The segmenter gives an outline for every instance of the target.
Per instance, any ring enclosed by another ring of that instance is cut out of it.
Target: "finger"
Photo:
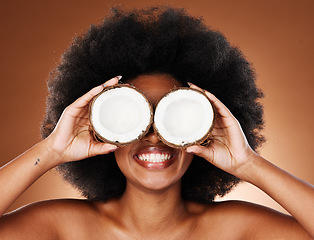
[[[229,109],[217,98],[211,93],[195,85],[196,84],[189,83],[190,88],[195,89],[196,89],[205,93],[207,97],[208,97],[215,107],[219,114],[223,117],[233,117],[233,116]]]
[[[91,150],[90,155],[93,156],[102,154],[106,154],[114,151],[118,148],[117,146],[112,144],[106,143],[97,142],[91,146],[90,152]]]
[[[107,81],[102,85],[104,88],[110,86],[112,86],[118,83],[119,81],[120,79],[121,81],[122,76],[118,75],[120,76],[117,76]]]
[[[188,82],[188,85],[191,87],[189,88],[200,90],[198,91],[205,92],[205,90],[190,82]]]
[[[195,154],[195,155],[199,156],[212,163],[213,163],[214,159],[214,150],[211,148],[206,147],[197,145],[193,145],[186,148],[186,152]]]
[[[72,105],[74,107],[79,108],[83,108],[89,104],[89,103],[93,98],[94,97],[104,89],[104,87],[111,86],[117,84],[120,79],[122,78],[121,76],[117,76],[107,81],[103,84],[92,89],[87,93],[81,97],[76,100]]]

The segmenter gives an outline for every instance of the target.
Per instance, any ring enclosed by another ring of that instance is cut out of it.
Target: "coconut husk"
[[[213,129],[216,119],[216,111],[214,106],[211,101],[206,94],[202,91],[195,89],[194,89],[187,87],[175,87],[168,92],[157,102],[155,110],[156,109],[157,109],[159,102],[173,92],[183,89],[184,90],[194,91],[199,93],[206,97],[210,103],[213,109],[213,118],[211,126],[207,132],[206,132],[202,138],[198,139],[193,142],[187,143],[183,145],[173,144],[175,143],[170,142],[163,137],[159,132],[155,122],[153,122],[153,127],[154,131],[163,143],[173,148],[182,148],[180,149],[186,148],[192,145],[201,145],[204,143],[209,144],[206,142],[210,142],[212,129]]]
[[[124,146],[134,142],[140,139],[145,136],[148,132],[153,122],[153,110],[152,105],[143,92],[132,85],[126,84],[118,84],[113,86],[105,87],[103,91],[96,95],[92,100],[89,106],[89,113],[90,125],[93,132],[94,138],[98,141],[104,142],[116,145],[117,146]],[[103,136],[99,133],[98,133],[93,124],[92,119],[91,121],[93,112],[92,111],[94,103],[97,98],[104,93],[113,89],[119,88],[123,88],[125,87],[130,88],[136,91],[142,95],[145,99],[149,106],[150,110],[150,118],[149,123],[148,125],[136,139],[131,140],[127,142],[124,142],[112,141]]]

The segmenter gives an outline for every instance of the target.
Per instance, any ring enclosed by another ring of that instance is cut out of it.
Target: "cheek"
[[[129,151],[128,146],[124,146],[126,147],[121,147],[117,149],[114,153],[116,161],[121,171],[124,172],[124,169],[126,169],[128,161],[128,157],[129,157],[128,155]]]
[[[187,153],[184,151],[182,151],[182,157],[183,161],[182,166],[182,170],[183,168],[185,172],[186,171],[190,165],[193,159],[193,156],[195,155],[188,153]]]

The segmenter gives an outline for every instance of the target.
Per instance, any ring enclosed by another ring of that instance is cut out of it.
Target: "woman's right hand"
[[[91,128],[89,118],[89,104],[93,97],[102,91],[105,87],[117,84],[121,77],[116,77],[109,80],[103,85],[98,86],[94,88],[67,107],[62,114],[54,130],[44,141],[48,149],[52,150],[53,153],[56,154],[56,158],[60,160],[57,164],[61,164],[61,163],[79,160],[101,154],[106,154],[115,150],[117,146],[111,144],[98,142],[91,133]]]

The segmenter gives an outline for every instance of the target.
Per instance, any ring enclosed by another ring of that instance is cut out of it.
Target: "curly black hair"
[[[260,133],[263,128],[263,109],[258,100],[264,95],[256,86],[254,70],[242,54],[238,48],[232,47],[221,33],[212,30],[204,24],[202,19],[190,16],[184,9],[176,9],[166,6],[143,9],[126,11],[118,8],[113,9],[100,25],[91,25],[88,31],[81,36],[75,38],[69,48],[64,54],[60,64],[52,73],[48,82],[49,94],[47,100],[47,108],[46,115],[41,128],[42,137],[46,138],[53,130],[64,109],[79,97],[94,87],[117,75],[122,75],[125,82],[140,75],[156,73],[169,74],[184,85],[189,81],[209,91],[219,98],[230,110],[240,123],[251,147],[256,150],[264,141],[264,137]],[[64,163],[57,168],[64,178],[80,191],[88,199],[98,201],[106,201],[123,193],[126,185],[126,180],[116,163],[113,153],[111,153],[75,162]],[[216,196],[223,196],[233,188],[240,180],[212,165],[200,157],[195,156],[190,166],[182,179],[182,199],[208,203],[213,201]]]

